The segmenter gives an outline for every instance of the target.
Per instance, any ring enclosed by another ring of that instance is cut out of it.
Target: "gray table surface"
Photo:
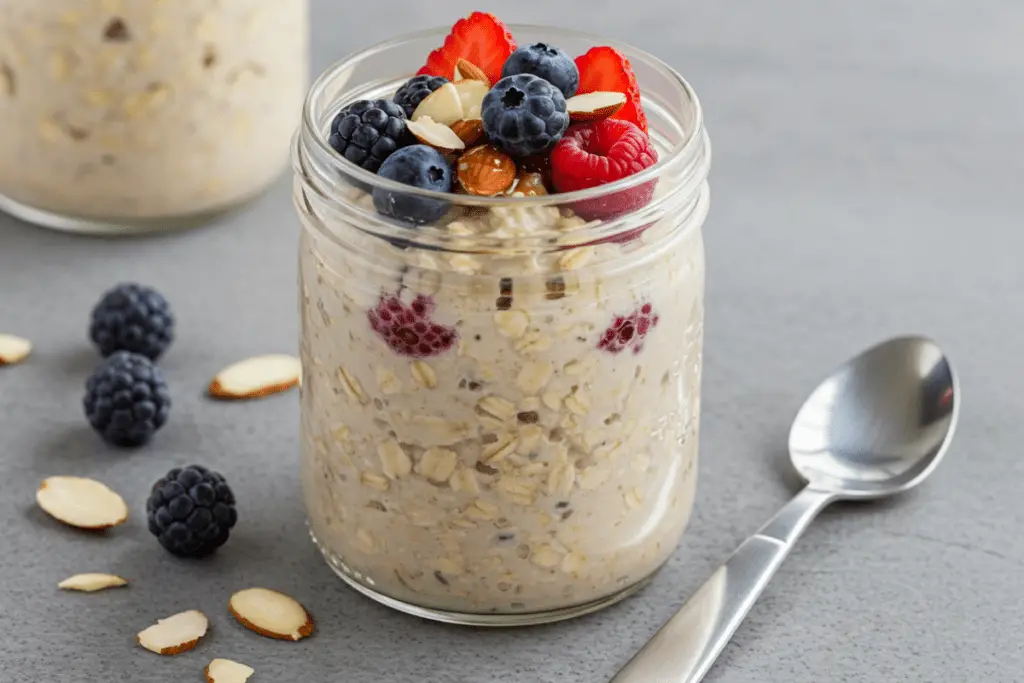
[[[209,227],[177,235],[117,241],[72,237],[0,218],[0,331],[22,334],[37,343],[31,363],[0,371],[0,512],[6,520],[0,560],[0,681],[200,681],[200,669],[214,656],[237,658],[257,668],[258,681],[590,683],[607,680],[731,550],[793,493],[782,467],[787,426],[803,396],[829,368],[867,344],[904,331],[931,334],[948,349],[962,377],[961,428],[946,462],[922,489],[890,504],[832,510],[813,526],[706,680],[722,683],[853,681],[1023,681],[1024,518],[1020,336],[1024,331],[1021,208],[1024,49],[1019,48],[1024,5],[1013,0],[942,0],[622,2],[558,2],[562,22],[645,46],[680,69],[699,90],[715,147],[712,214],[706,230],[709,268],[701,483],[695,518],[681,548],[652,586],[623,604],[586,618],[550,627],[484,632],[431,624],[391,612],[342,587],[307,540],[297,474],[297,408],[294,394],[243,404],[212,404],[201,391],[217,368],[251,354],[296,350],[296,236],[287,179],[252,206]],[[129,454],[109,450],[88,430],[79,407],[82,382],[97,358],[84,339],[88,310],[102,289],[123,278],[150,282],[164,291],[179,313],[180,336],[164,363],[175,401],[171,422],[149,448]],[[215,560],[199,564],[169,559],[144,528],[142,508],[149,483],[175,463],[205,462],[226,472],[239,495],[241,524]],[[346,53],[397,32],[446,22],[469,8],[457,2],[351,4],[315,1],[315,70]],[[33,491],[43,477],[59,473],[96,476],[124,493],[135,520],[102,539],[63,528],[34,507]],[[261,639],[235,625],[224,609],[229,592],[250,585],[271,585],[302,599],[319,619],[318,635],[295,645]],[[195,606],[212,615],[212,633],[196,652],[160,659],[133,644],[134,633],[160,617]],[[91,570],[112,570],[133,580],[129,589],[91,595],[60,593],[54,585],[69,574]],[[525,0],[499,9],[508,21],[550,22],[555,3]]]

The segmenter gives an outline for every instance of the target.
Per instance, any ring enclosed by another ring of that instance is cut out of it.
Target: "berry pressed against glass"
[[[536,43],[532,45],[518,48],[505,63],[502,72],[503,77],[521,74],[531,74],[544,79],[559,89],[566,99],[575,95],[579,85],[579,71],[574,61],[561,49],[545,43]]]
[[[482,117],[484,130],[491,141],[510,154],[521,157],[544,153],[552,149],[561,138],[569,123],[564,95],[557,88],[542,78],[528,73],[502,78],[485,96],[482,106]]]
[[[626,316],[617,316],[605,331],[598,343],[598,349],[614,355],[631,348],[634,354],[638,354],[642,351],[644,342],[649,332],[659,323],[659,316],[655,314],[651,303],[644,303],[639,309]]]
[[[222,475],[199,465],[191,465],[183,468],[174,468],[153,484],[146,505],[148,528],[164,548],[173,554],[186,557],[206,557],[228,540],[230,531],[237,522],[234,494]]]
[[[424,99],[443,85],[450,82],[448,78],[440,76],[416,75],[400,87],[392,100],[402,108],[406,115],[410,119],[418,106]]]
[[[389,157],[377,172],[380,176],[412,187],[446,193],[452,190],[452,171],[450,162],[438,151],[428,146],[419,144],[403,148]],[[439,219],[448,211],[449,203],[443,200],[422,197],[378,187],[373,189],[374,206],[379,213],[408,223],[419,224],[429,223]]]
[[[403,302],[397,295],[382,295],[376,307],[367,313],[368,320],[372,329],[399,355],[417,358],[422,358],[441,354],[450,349],[459,338],[455,328],[434,322],[431,317],[437,304],[429,297],[420,294],[410,303]]]
[[[395,102],[385,99],[357,101],[342,109],[332,121],[329,138],[329,145],[349,161],[371,172],[377,172],[383,162],[393,153],[411,142],[412,138],[407,129],[405,111]]]
[[[160,293],[149,287],[133,283],[121,283],[106,292],[92,310],[89,335],[103,357],[107,357],[118,351],[127,351],[140,354],[152,360],[159,358],[173,342],[175,318],[167,301]]]
[[[88,379],[83,400],[83,409],[90,424],[108,443],[123,447],[133,447],[145,444],[166,422],[171,406],[171,399],[161,370],[144,356],[119,350],[99,365]]]

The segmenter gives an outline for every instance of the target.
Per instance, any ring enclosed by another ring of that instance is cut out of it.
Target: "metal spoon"
[[[702,680],[806,527],[824,507],[837,500],[868,500],[891,496],[916,486],[934,470],[946,451],[954,431],[959,409],[958,382],[950,363],[935,343],[922,337],[894,338],[871,348],[837,369],[812,393],[797,414],[789,435],[790,457],[797,471],[809,484],[754,535],[746,540],[626,666],[612,679],[612,683],[695,683]]]

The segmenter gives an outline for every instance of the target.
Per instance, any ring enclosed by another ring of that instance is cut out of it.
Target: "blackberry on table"
[[[228,540],[230,531],[238,521],[234,495],[222,474],[199,465],[192,465],[182,468],[174,468],[153,484],[146,505],[149,530],[163,547],[173,554],[185,557],[204,557],[211,554]]]
[[[106,292],[92,310],[89,336],[104,358],[118,351],[127,351],[140,354],[155,361],[167,350],[174,338],[175,318],[167,301],[160,293],[150,287],[133,283],[121,283]]]
[[[90,424],[107,442],[117,446],[132,447],[144,445],[166,423],[171,405],[170,395],[161,370],[145,356],[125,351],[118,351],[101,363],[87,381],[83,404],[85,414]]]
[[[390,99],[358,100],[341,110],[332,122],[328,141],[331,147],[349,161],[369,171],[376,173],[384,161],[393,153],[414,140],[407,130],[405,111]]]

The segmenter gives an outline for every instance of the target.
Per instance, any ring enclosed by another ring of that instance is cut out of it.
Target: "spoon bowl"
[[[938,464],[946,451],[952,436],[959,409],[958,383],[951,365],[936,343],[924,337],[901,337],[886,341],[865,351],[835,370],[808,398],[798,412],[789,434],[789,448],[792,462],[798,473],[814,488],[831,492],[844,499],[873,499],[905,491],[921,482]]]

